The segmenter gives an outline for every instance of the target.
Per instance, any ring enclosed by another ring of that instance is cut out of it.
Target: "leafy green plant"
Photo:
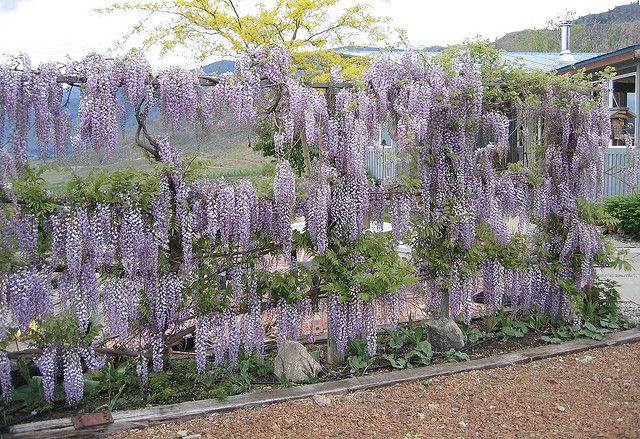
[[[416,324],[411,319],[405,328],[401,326],[392,331],[388,331],[387,346],[391,352],[383,356],[390,363],[393,368],[400,369],[413,367],[416,365],[422,366],[430,364],[433,356],[433,351],[431,345],[427,340],[423,340],[425,330],[423,324]]]
[[[408,341],[405,331],[401,328],[397,328],[394,330],[388,330],[387,333],[388,338],[387,341],[387,345],[392,351],[397,352],[401,351],[404,348]]]
[[[400,257],[391,243],[391,235],[387,233],[364,232],[356,240],[339,240],[335,242],[321,255],[315,258],[318,264],[317,274],[323,281],[320,287],[322,291],[338,294],[341,301],[345,302],[354,299],[349,295],[353,285],[358,285],[358,298],[363,301],[370,302],[380,295],[397,291],[401,286],[414,284],[416,280],[413,274],[414,269],[412,265]],[[345,261],[358,261],[358,263],[345,263]]]
[[[301,266],[296,270],[290,270],[279,272],[270,272],[262,270],[258,272],[258,290],[269,295],[274,302],[283,301],[290,304],[294,303],[304,298],[310,285],[310,273]]]
[[[474,344],[488,337],[488,334],[480,329],[475,327],[470,329],[466,328],[463,331],[468,345],[469,344]]]
[[[433,355],[431,344],[427,341],[421,341],[416,343],[416,346],[409,352],[405,358],[412,360],[420,365],[430,365]]]
[[[543,336],[539,338],[546,343],[554,344],[558,344],[564,340],[567,340],[579,338],[590,338],[595,340],[599,340],[603,339],[604,335],[610,331],[608,328],[598,327],[589,322],[585,322],[584,326],[572,325],[565,325],[554,328],[552,328],[552,336]]]
[[[540,339],[544,342],[548,344],[558,344],[562,343],[562,339],[554,336],[553,337],[547,336],[541,336]]]
[[[90,375],[92,379],[98,383],[96,390],[95,388],[96,393],[104,394],[107,398],[107,403],[96,408],[96,411],[105,409],[111,411],[115,409],[123,394],[128,390],[134,388],[137,382],[136,374],[131,373],[131,363],[126,361],[116,366],[113,360],[108,360],[103,369],[95,372]]]
[[[224,399],[241,391],[242,377],[237,376],[227,367],[214,368],[209,374],[201,374],[196,371],[194,362],[187,360],[170,360],[167,364],[164,371],[149,374],[148,391],[145,402],[152,404],[162,404],[171,403],[183,400],[210,399],[208,398]]]
[[[528,327],[532,330],[538,332],[542,331],[549,326],[550,322],[550,318],[547,314],[538,312],[535,307],[529,312],[529,319],[527,323]]]
[[[601,340],[605,336],[603,335],[611,331],[605,328],[599,328],[587,321],[584,326],[580,330],[580,335],[589,338],[596,340]]]
[[[253,149],[262,153],[264,157],[276,157],[275,147],[272,130],[266,123],[260,123],[257,131],[258,133],[256,141],[252,145]],[[301,138],[297,138],[287,146],[283,152],[283,158],[289,161],[292,167],[298,176],[302,176],[305,170],[304,155]],[[309,158],[312,160],[319,155],[319,149],[312,145],[307,145],[309,152]]]
[[[529,330],[527,323],[522,322],[515,320],[511,320],[506,322],[498,332],[497,335],[502,337],[504,340],[514,338],[522,338]]]
[[[371,366],[372,360],[369,354],[366,342],[363,340],[349,340],[347,344],[347,363],[351,368],[352,370],[365,373],[367,368]]]
[[[18,362],[18,369],[21,377],[26,383],[12,391],[12,402],[8,409],[9,412],[15,412],[19,410],[24,410],[32,412],[41,412],[46,411],[52,408],[52,404],[47,402],[44,397],[42,382],[42,377],[38,375],[31,375],[26,363],[20,359]],[[56,391],[58,398],[62,394],[58,387]]]
[[[616,329],[622,325],[622,321],[619,315],[618,308],[618,303],[620,299],[620,295],[617,289],[618,283],[612,280],[598,278],[595,282],[594,286],[582,297],[577,301],[576,305],[583,319],[592,324],[612,329]]]
[[[637,191],[630,195],[623,195],[608,197],[603,201],[604,210],[618,221],[617,225],[626,233],[636,238],[640,238],[640,191]]]
[[[397,356],[394,354],[384,354],[383,356],[390,364],[394,369],[403,369],[405,368],[412,367],[411,365],[405,357],[401,356]]]
[[[452,348],[445,353],[445,357],[448,363],[449,362],[457,362],[468,361],[470,360],[469,355],[465,353],[454,349]]]

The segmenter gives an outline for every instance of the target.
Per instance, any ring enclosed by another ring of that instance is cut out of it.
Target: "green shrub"
[[[619,227],[626,233],[636,238],[640,238],[640,191],[637,191],[631,195],[607,197],[604,201],[605,211],[619,221]]]

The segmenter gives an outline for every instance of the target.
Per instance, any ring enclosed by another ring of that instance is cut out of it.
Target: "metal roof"
[[[528,69],[540,69],[548,71],[558,70],[565,67],[558,60],[559,56],[559,52],[502,52],[501,55],[502,59],[506,61],[512,61],[521,66]],[[572,53],[572,54],[578,63],[597,57],[601,56],[602,53],[579,53]]]
[[[501,58],[505,61],[510,61],[527,69],[541,69],[547,71],[553,71],[565,67],[559,61],[560,52],[510,52],[502,51]],[[336,51],[356,56],[364,56],[376,53],[388,53],[394,55],[404,52],[404,49],[393,48],[393,49],[375,47],[371,46],[345,46],[335,49]],[[603,53],[572,53],[578,63],[597,57],[602,56]],[[436,46],[421,50],[427,55],[433,55],[439,52],[440,47]]]
[[[595,54],[591,57],[586,59],[580,60],[572,65],[568,65],[560,67],[556,70],[561,73],[572,70],[583,68],[588,68],[588,66],[592,64],[602,62],[606,62],[610,58],[612,58],[629,53],[634,53],[638,50],[640,50],[640,43],[635,45],[630,46],[611,52],[607,53]]]

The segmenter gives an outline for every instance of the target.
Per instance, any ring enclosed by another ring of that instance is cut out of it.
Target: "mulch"
[[[185,431],[193,435],[201,434],[203,438],[332,438],[492,438],[640,438],[640,343],[591,350],[579,354],[552,358],[527,364],[499,369],[468,372],[423,382],[410,382],[389,387],[321,398],[302,400],[212,415],[182,422],[165,424],[116,434],[113,438],[175,438],[178,431]]]

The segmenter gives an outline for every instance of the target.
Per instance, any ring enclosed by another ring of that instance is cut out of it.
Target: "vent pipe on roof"
[[[572,21],[570,20],[560,20],[561,38],[561,51],[558,60],[561,64],[568,64],[572,63],[576,61],[570,49],[570,32]]]

